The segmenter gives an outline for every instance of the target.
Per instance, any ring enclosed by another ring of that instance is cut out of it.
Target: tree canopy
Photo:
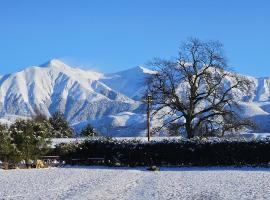
[[[191,138],[197,135],[223,135],[227,132],[233,131],[252,126],[252,122],[247,119],[241,119],[237,111],[240,108],[238,103],[244,93],[248,99],[251,89],[251,82],[246,78],[229,71],[223,49],[223,45],[217,41],[203,41],[192,38],[181,45],[176,59],[169,60],[156,58],[150,65],[157,71],[148,79],[148,94],[152,95],[154,107],[154,115],[163,119],[164,123],[160,126],[158,130],[173,128],[177,132]]]
[[[73,133],[73,129],[70,127],[68,122],[64,116],[64,114],[58,111],[59,112],[55,112],[49,119],[49,122],[52,127],[52,137],[57,138],[72,137]]]

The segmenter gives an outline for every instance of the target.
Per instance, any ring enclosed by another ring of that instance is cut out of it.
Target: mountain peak
[[[150,69],[140,66],[136,67],[139,68],[143,73],[148,74],[155,74],[156,72]]]
[[[129,75],[134,76],[134,74],[155,74],[156,72],[150,69],[140,66],[136,66],[136,67],[131,68],[121,71],[114,73],[113,74]]]
[[[52,59],[48,62],[51,64],[56,65],[65,65],[65,63],[58,59]]]
[[[62,61],[58,59],[52,59],[50,60],[44,64],[40,66],[43,66],[41,67],[56,68],[70,68],[70,66],[69,66]]]

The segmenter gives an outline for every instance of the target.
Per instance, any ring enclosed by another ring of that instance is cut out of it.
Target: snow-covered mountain
[[[59,110],[63,112],[71,124],[77,129],[81,128],[88,123],[91,123],[103,133],[108,135],[131,136],[144,134],[146,125],[145,124],[146,119],[144,106],[141,102],[141,98],[146,87],[145,80],[149,75],[155,72],[142,67],[137,67],[116,73],[106,74],[71,67],[58,60],[54,59],[43,65],[29,67],[19,72],[12,74],[0,76],[0,122],[5,123],[13,121],[18,118],[33,116],[37,110],[49,116],[53,113]],[[260,132],[270,132],[270,78],[261,78],[247,77],[254,83],[253,94],[252,98],[246,102],[241,102],[243,116],[253,118],[261,128]]]
[[[29,67],[19,72],[1,77],[0,80],[0,117],[2,122],[13,121],[19,117],[29,117],[35,114],[36,110],[49,116],[58,110],[63,112],[71,124],[76,124],[76,126],[90,122],[96,124],[95,121],[109,120],[112,115],[114,120],[119,113],[126,112],[134,112],[129,117],[131,119],[135,111],[139,112],[140,109],[139,92],[143,86],[142,80],[146,74],[152,71],[138,67],[127,71],[114,74],[104,74],[92,71],[85,71],[77,68],[73,68],[58,60],[54,59],[43,65]],[[119,125],[123,125],[123,119],[119,120]],[[117,126],[117,120],[113,122],[113,127]],[[122,83],[125,87],[120,87]]]
[[[115,73],[109,74],[107,74],[100,80],[104,83],[111,88],[125,95],[134,100],[138,100],[140,101],[143,94],[146,88],[146,79],[149,74],[153,74],[155,72],[140,66],[137,67],[133,68],[123,71]]]

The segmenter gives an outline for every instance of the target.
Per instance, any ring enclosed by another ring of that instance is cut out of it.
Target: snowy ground
[[[160,172],[150,172],[145,170],[145,168],[119,168],[97,167],[68,167],[64,168],[41,169],[23,170],[14,170],[6,171],[0,170],[0,199],[92,199],[113,199],[117,200],[126,199],[139,199],[143,200],[160,199],[222,199],[269,199],[270,195],[270,169],[256,168],[162,168]]]

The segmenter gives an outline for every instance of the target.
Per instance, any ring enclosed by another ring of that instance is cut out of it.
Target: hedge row
[[[168,140],[148,142],[144,142],[136,140],[120,140],[108,139],[88,140],[82,143],[68,144],[64,144],[60,145],[56,148],[54,153],[60,155],[62,159],[66,161],[67,164],[71,164],[75,160],[82,161],[81,163],[87,164],[87,162],[82,162],[90,158],[104,158],[105,160],[104,164],[114,164],[126,166],[136,166],[157,165],[164,166],[168,165],[179,166],[219,166],[242,165],[255,165],[253,166],[263,165],[267,166],[270,162],[270,140],[260,140],[248,141],[236,139],[231,140],[214,138],[210,139],[178,140]]]

